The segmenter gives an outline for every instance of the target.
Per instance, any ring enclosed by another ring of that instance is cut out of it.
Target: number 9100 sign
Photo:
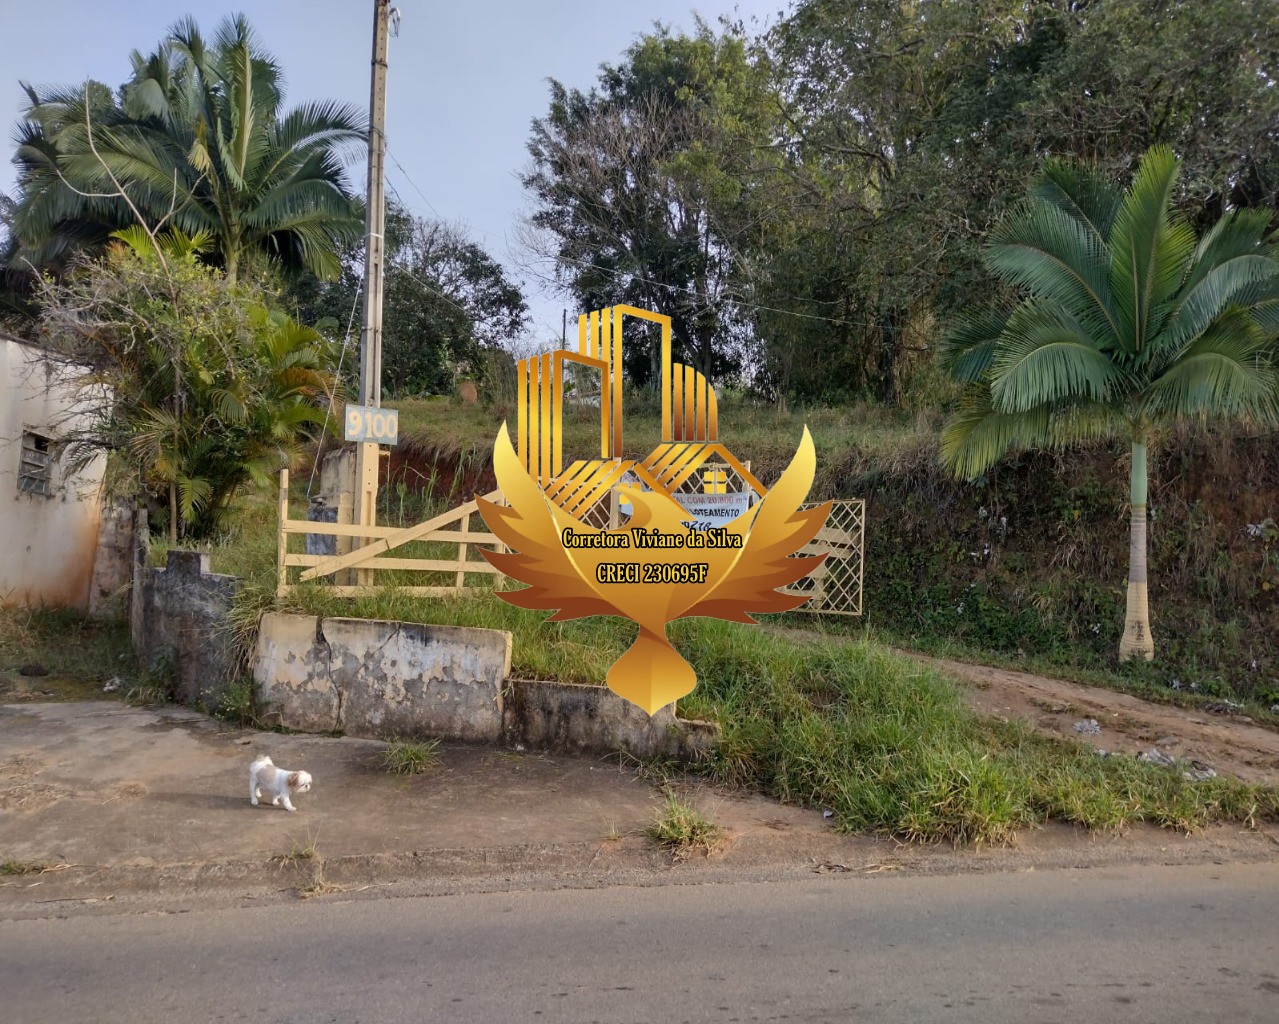
[[[398,438],[398,410],[348,405],[346,409],[345,440],[349,442],[370,442],[389,445],[396,445]]]

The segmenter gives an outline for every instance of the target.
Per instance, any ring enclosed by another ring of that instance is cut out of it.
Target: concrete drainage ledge
[[[696,760],[710,756],[719,738],[717,724],[679,720],[668,707],[651,718],[604,687],[510,679],[512,637],[505,631],[268,612],[261,621],[253,671],[261,702],[271,709],[267,721],[305,732],[339,732],[358,737],[434,737],[503,744],[516,748],[575,753],[627,753],[644,758]]]
[[[670,707],[665,707],[652,717],[602,686],[518,679],[508,681],[504,711],[504,742],[512,747],[566,753],[599,753],[624,751],[638,757],[697,762],[710,757],[719,739],[720,729],[716,723],[678,719]]]

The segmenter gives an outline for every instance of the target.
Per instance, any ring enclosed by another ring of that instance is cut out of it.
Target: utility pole
[[[392,15],[390,0],[374,0],[375,11],[372,56],[366,222],[366,252],[363,289],[363,320],[360,355],[360,405],[378,409],[381,404],[382,320],[384,280],[383,256],[385,217],[384,188],[386,88],[389,27]],[[358,526],[376,526],[376,505],[380,459],[380,444],[362,440],[357,446],[355,515]]]

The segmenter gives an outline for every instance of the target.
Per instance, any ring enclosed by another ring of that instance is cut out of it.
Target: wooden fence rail
[[[280,480],[277,550],[278,595],[283,596],[298,583],[357,572],[360,584],[332,583],[325,590],[338,595],[355,596],[383,590],[386,583],[378,585],[374,573],[391,570],[454,574],[454,582],[448,585],[410,586],[396,587],[400,593],[429,596],[451,594],[466,589],[469,574],[502,575],[478,554],[483,547],[505,551],[497,537],[483,529],[471,529],[471,517],[479,513],[474,500],[421,523],[402,528],[316,522],[289,518],[288,473],[282,470]],[[346,553],[323,555],[289,552],[289,538],[297,534],[341,537],[365,542]],[[379,557],[412,542],[431,542],[457,545],[457,558]],[[501,492],[495,491],[485,496],[488,500],[501,501]],[[290,570],[304,569],[295,582]]]

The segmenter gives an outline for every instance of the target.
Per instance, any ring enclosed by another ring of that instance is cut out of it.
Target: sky
[[[776,18],[785,0],[483,0],[426,4],[420,0],[399,0],[400,34],[390,42],[387,112],[387,191],[416,213],[460,224],[523,284],[532,313],[531,340],[544,341],[559,336],[565,300],[530,277],[517,265],[516,225],[528,207],[516,175],[527,163],[526,144],[532,119],[545,113],[549,102],[548,77],[585,90],[595,82],[601,62],[615,63],[628,45],[658,22],[691,31],[695,12],[713,25],[722,14],[759,28]],[[207,38],[226,15],[242,11],[286,72],[286,107],[317,99],[343,99],[367,111],[374,0],[244,0],[240,2],[163,0],[0,0],[0,118],[4,122],[6,150],[26,97],[18,83],[73,85],[91,77],[116,88],[128,78],[130,51],[151,52],[169,26],[186,14],[194,16]],[[0,162],[0,191],[13,192],[14,169],[7,159]],[[365,165],[359,159],[350,169],[351,181],[363,187]]]

